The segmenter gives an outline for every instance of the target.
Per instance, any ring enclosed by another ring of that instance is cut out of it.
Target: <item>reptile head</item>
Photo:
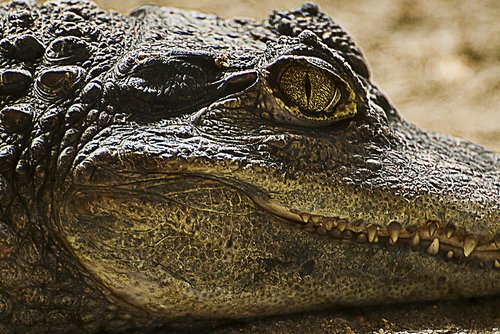
[[[103,93],[96,108],[88,112],[86,131],[82,132],[78,150],[61,151],[62,167],[66,157],[75,157],[68,174],[61,170],[60,192],[54,192],[53,221],[62,241],[83,267],[114,296],[159,317],[184,318],[228,318],[288,312],[321,307],[493,295],[500,292],[499,156],[467,141],[418,129],[405,121],[371,81],[363,56],[347,34],[313,4],[306,4],[296,11],[272,13],[262,24],[247,20],[226,21],[199,13],[148,7],[133,12],[133,41],[116,63],[83,89],[83,99]]]

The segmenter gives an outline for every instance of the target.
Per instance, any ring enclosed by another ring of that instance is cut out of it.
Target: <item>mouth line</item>
[[[336,216],[319,215],[288,208],[277,201],[257,193],[247,193],[258,206],[270,213],[294,224],[298,224],[301,229],[311,233],[335,239],[381,247],[394,248],[401,248],[424,253],[430,256],[439,257],[445,260],[460,263],[473,263],[482,268],[500,270],[500,232],[484,234],[475,233],[436,220],[428,220],[418,224],[405,226],[399,222],[393,220],[386,225],[375,224],[359,219],[352,220]]]
[[[483,269],[500,270],[500,231],[481,233],[473,231],[468,231],[462,227],[436,220],[428,220],[415,224],[403,224],[397,221],[391,221],[383,225],[376,224],[360,219],[351,219],[345,217],[321,215],[290,208],[272,198],[263,190],[255,186],[233,178],[208,174],[188,172],[155,172],[156,177],[145,180],[139,180],[102,185],[106,187],[120,187],[140,184],[144,182],[159,181],[169,178],[187,176],[215,180],[221,182],[246,194],[258,207],[272,215],[298,227],[303,230],[321,237],[328,237],[343,242],[353,242],[373,247],[385,247],[389,249],[404,249],[411,251],[418,252],[447,261],[452,261],[459,264],[474,264]],[[121,173],[138,176],[136,172],[121,171]],[[87,189],[89,185],[80,185]]]

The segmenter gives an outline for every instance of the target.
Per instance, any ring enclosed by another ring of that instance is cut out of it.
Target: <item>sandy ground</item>
[[[496,151],[500,151],[500,40],[500,0],[418,0],[338,0],[332,1],[324,0],[316,2],[350,33],[363,50],[372,69],[373,79],[389,97],[406,119],[422,127],[469,139]],[[102,0],[97,2],[104,8],[126,12],[140,4],[153,3],[168,6],[212,12],[224,17],[251,17],[261,21],[272,9],[291,9],[300,5],[301,0],[221,0],[217,1],[197,0],[176,1],[146,0]]]

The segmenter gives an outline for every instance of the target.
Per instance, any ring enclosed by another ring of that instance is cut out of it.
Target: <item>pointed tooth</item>
[[[347,228],[347,222],[343,220],[340,220],[337,224],[337,229],[342,232]]]
[[[463,249],[465,257],[468,257],[474,250],[477,245],[478,241],[477,237],[470,235],[465,237],[464,242]]]
[[[456,227],[451,223],[448,223],[445,230],[446,230],[446,236],[449,240],[451,238],[456,231]]]
[[[454,255],[453,251],[449,250],[446,255],[448,259],[452,259]]]
[[[434,236],[435,233],[438,227],[437,223],[435,222],[429,222],[427,225],[427,227],[429,234],[430,237]]]
[[[420,236],[418,232],[418,230],[414,235],[411,242],[411,246],[414,247],[418,247],[420,244]]]
[[[300,216],[301,218],[304,223],[308,223],[311,217],[310,215],[305,213],[301,213]]]
[[[311,219],[314,224],[318,224],[320,222],[321,218],[320,216],[311,216]]]
[[[431,255],[437,255],[439,252],[439,240],[438,238],[434,238],[434,239],[427,249],[427,252]]]
[[[374,225],[370,225],[367,229],[368,242],[373,243],[375,239],[377,231],[377,227]]]
[[[323,222],[322,221],[322,225],[325,230],[328,231],[332,230],[333,226],[333,225],[332,221],[328,220],[327,220]]]
[[[495,260],[494,264],[494,268],[496,269],[500,269],[500,261],[499,260]]]
[[[390,239],[391,244],[395,245],[397,242],[398,241],[401,230],[401,224],[395,221],[394,221],[390,223],[387,228],[389,233]]]

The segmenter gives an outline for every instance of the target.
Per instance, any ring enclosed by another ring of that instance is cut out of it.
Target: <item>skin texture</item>
[[[48,3],[34,7],[24,3],[11,3],[2,6],[1,140],[0,307],[1,331],[94,332],[212,325],[234,320],[321,309],[479,297],[492,297],[500,293],[499,182],[499,155],[464,140],[418,129],[403,119],[371,82],[366,62],[348,35],[311,3],[291,12],[274,12],[261,23],[250,20],[225,20],[199,13],[145,6],[127,16],[101,11],[90,3]],[[341,99],[330,104],[332,85],[341,92]]]
[[[359,0],[355,2],[345,0],[329,1],[317,0],[319,7],[352,36],[369,62],[372,82],[376,83],[400,113],[402,117],[421,128],[449,134],[466,139],[497,152],[500,148],[500,132],[497,123],[500,98],[496,92],[500,67],[497,51],[500,47],[500,41],[496,37],[500,32],[496,14],[500,7],[500,3],[494,0],[477,1],[427,0],[423,2],[384,0]],[[142,4],[154,4],[194,10],[207,13],[215,13],[224,18],[250,17],[260,21],[274,9],[289,10],[300,7],[301,0],[276,1],[262,0],[257,7],[253,1],[245,0],[195,1],[185,0],[180,3],[157,0],[129,0],[123,1],[103,0],[96,3],[103,9],[113,9],[125,14]]]

